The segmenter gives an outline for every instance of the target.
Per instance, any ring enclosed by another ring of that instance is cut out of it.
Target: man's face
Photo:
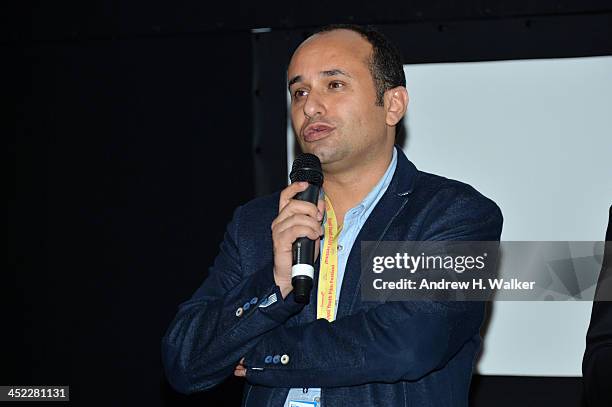
[[[372,51],[371,45],[358,33],[348,30],[336,30],[315,35],[304,42],[293,55],[288,71],[289,89],[291,96],[291,115],[293,129],[303,152],[317,154],[325,171],[336,171],[349,169],[354,165],[375,159],[383,151],[388,149],[389,137],[385,120],[385,108],[376,105],[376,90],[368,64]]]

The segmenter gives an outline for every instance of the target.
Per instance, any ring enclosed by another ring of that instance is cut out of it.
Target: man
[[[503,218],[497,206],[468,185],[419,171],[394,145],[395,131],[407,108],[408,100],[401,60],[396,50],[378,32],[354,26],[337,26],[322,30],[302,43],[291,58],[288,73],[293,130],[303,151],[318,155],[323,166],[325,204],[322,199],[317,206],[291,199],[307,186],[298,182],[271,196],[256,199],[237,209],[208,277],[189,302],[182,304],[163,341],[163,361],[170,383],[180,392],[189,393],[209,389],[233,373],[246,378],[243,406],[307,406],[311,405],[466,406],[473,364],[480,345],[479,329],[485,312],[482,303],[429,301],[377,303],[362,301],[359,286],[360,264],[360,241],[499,240]],[[305,306],[294,301],[291,284],[292,243],[302,235],[325,244],[332,242],[337,252],[337,281],[333,282],[338,301],[331,318],[322,318],[318,285],[331,282],[320,279],[318,260],[310,303]],[[330,239],[320,222],[335,218],[340,231],[336,239]]]
[[[612,240],[612,205],[609,209],[609,219],[605,238],[606,244],[604,251],[604,256],[593,303],[591,317],[586,339],[586,346],[582,366],[584,390],[584,398],[588,407],[602,407],[612,405],[612,390],[609,385],[610,377],[612,377],[612,302],[607,301],[612,293],[612,252],[610,244]]]

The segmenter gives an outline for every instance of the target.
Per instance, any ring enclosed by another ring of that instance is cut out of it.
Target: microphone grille
[[[322,186],[323,182],[323,175],[319,158],[315,155],[308,153],[302,153],[293,161],[292,170],[290,174],[290,179],[292,183],[295,182],[305,181],[315,185]]]

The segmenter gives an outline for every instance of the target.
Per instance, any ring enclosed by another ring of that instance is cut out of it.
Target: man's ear
[[[393,88],[386,91],[384,97],[384,103],[386,111],[386,124],[390,126],[395,126],[402,118],[406,112],[409,100],[407,89],[401,85],[397,87]]]

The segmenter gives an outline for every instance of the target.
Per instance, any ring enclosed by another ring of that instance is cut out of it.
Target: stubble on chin
[[[313,149],[312,154],[315,154],[320,160],[322,165],[328,165],[336,163],[341,161],[349,155],[345,148],[343,148],[340,146],[322,146]]]
[[[350,154],[350,148],[346,145],[342,145],[336,137],[339,135],[335,134],[328,138],[314,142],[308,143],[298,137],[297,140],[302,152],[316,155],[319,159],[322,165],[331,164],[341,160]]]

